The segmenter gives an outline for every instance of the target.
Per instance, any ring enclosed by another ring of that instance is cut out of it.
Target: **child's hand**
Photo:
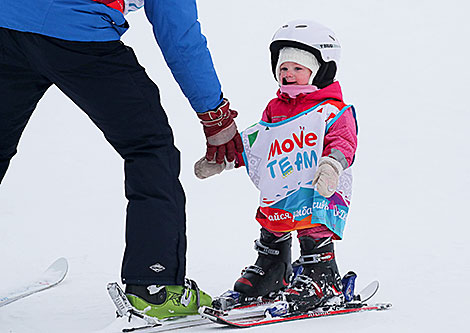
[[[233,169],[235,162],[233,161],[228,163],[226,159],[220,164],[213,161],[208,161],[205,156],[199,160],[195,163],[194,168],[194,172],[197,178],[203,179],[219,174],[226,169]]]
[[[319,194],[327,198],[331,197],[335,193],[338,183],[339,176],[343,170],[342,164],[330,157],[322,157],[319,163],[318,168],[314,176],[313,185],[317,184],[317,190]]]

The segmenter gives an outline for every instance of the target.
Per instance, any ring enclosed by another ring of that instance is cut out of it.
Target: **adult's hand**
[[[230,109],[230,104],[228,100],[224,98],[221,104],[216,109],[197,114],[201,121],[206,139],[207,148],[205,158],[209,161],[215,161],[219,164],[223,163],[225,159],[229,162],[234,161],[236,152],[241,153],[243,152],[243,147],[241,138],[236,126],[234,119],[238,114],[236,111]]]

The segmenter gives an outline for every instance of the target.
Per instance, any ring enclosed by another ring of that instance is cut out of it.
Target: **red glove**
[[[238,114],[235,110],[230,110],[230,104],[228,100],[224,98],[223,101],[216,109],[201,113],[196,113],[201,120],[206,138],[207,142],[206,160],[211,161],[215,159],[218,164],[222,164],[226,158],[227,162],[232,162],[235,158],[235,152],[242,153],[243,151],[243,146],[241,138],[236,126],[234,119]]]

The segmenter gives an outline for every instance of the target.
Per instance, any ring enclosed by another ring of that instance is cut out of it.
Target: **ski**
[[[282,301],[278,301],[261,309],[250,312],[236,318],[231,315],[233,311],[228,312],[208,307],[201,307],[200,314],[205,317],[216,323],[232,327],[239,328],[253,327],[283,322],[313,318],[332,316],[343,314],[347,314],[370,311],[376,311],[389,309],[392,305],[389,303],[381,303],[370,305],[364,303],[373,297],[377,293],[379,286],[378,281],[373,281],[368,285],[357,295],[353,294],[355,275],[349,280],[351,284],[345,283],[345,290],[344,290],[346,302],[342,304],[330,304],[305,312],[299,312],[289,313],[289,303]]]
[[[244,328],[253,327],[277,323],[312,318],[324,317],[345,314],[355,313],[369,311],[376,311],[389,309],[392,305],[389,303],[382,303],[371,305],[367,305],[363,303],[358,307],[341,307],[320,308],[299,314],[290,314],[279,317],[271,317],[266,315],[265,312],[248,315],[243,318],[237,320],[229,318],[231,316],[226,317],[222,311],[221,311],[206,307],[201,308],[200,312],[202,316],[206,317],[216,323],[236,328]]]
[[[136,331],[142,333],[149,333],[166,332],[191,328],[205,326],[211,326],[218,325],[211,320],[208,320],[205,316],[197,315],[191,316],[161,320],[162,325],[157,327]],[[229,311],[228,317],[231,320],[235,321],[244,319],[247,315],[255,315],[260,313],[264,313],[265,309],[270,304],[258,304],[242,307],[238,307]]]
[[[64,258],[58,258],[55,262],[51,264],[45,272],[37,278],[31,282],[24,285],[16,289],[6,293],[5,295],[0,295],[0,307],[4,306],[11,303],[23,298],[39,292],[52,287],[60,283],[65,277],[67,273],[68,269],[68,261]]]

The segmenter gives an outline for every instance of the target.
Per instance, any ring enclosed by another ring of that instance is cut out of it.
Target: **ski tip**
[[[368,286],[370,287],[378,290],[380,285],[379,286],[379,281],[377,280],[373,280]]]
[[[63,275],[62,279],[64,278],[68,270],[68,266],[69,267],[67,259],[63,257],[61,257],[51,264],[46,271],[46,273],[53,273],[60,274],[62,277]]]
[[[359,292],[360,298],[361,301],[364,302],[368,301],[370,299],[376,294],[379,288],[379,282],[376,280],[375,280],[371,282]]]

